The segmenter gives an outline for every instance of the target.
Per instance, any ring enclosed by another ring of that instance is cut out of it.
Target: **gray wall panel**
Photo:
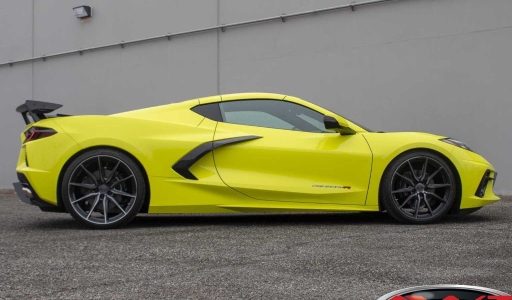
[[[163,104],[216,93],[216,33],[207,33],[194,36],[179,37],[170,41],[160,40],[140,45],[128,45],[124,49],[108,50],[100,50],[72,58],[68,56],[35,62],[35,81],[34,90],[35,98],[64,104],[63,112],[74,114],[106,114]]]
[[[512,150],[512,137],[507,128],[507,116],[512,115],[512,107],[510,99],[512,85],[506,83],[512,76],[510,55],[512,48],[510,22],[511,1],[448,1],[416,0],[382,4],[359,8],[355,12],[343,11],[288,20],[285,24],[278,21],[248,28],[231,29],[220,35],[220,68],[222,93],[261,90],[293,94],[328,107],[377,130],[396,131],[424,131],[447,135],[466,141],[499,169],[501,175],[495,189],[501,193],[512,193],[512,160],[508,157]],[[221,2],[228,7],[221,9],[221,20],[236,20],[239,16],[229,0]],[[258,3],[246,7],[244,15],[249,14],[253,17],[261,17],[257,12],[262,9]],[[264,1],[273,11],[266,15],[276,15],[276,4],[272,5]],[[248,5],[243,0],[238,6]]]
[[[63,112],[74,114],[112,113],[144,106],[146,101],[149,105],[155,104],[155,99],[161,98],[169,82],[169,47],[167,41],[158,41],[144,45],[136,45],[117,51],[97,51],[97,53],[86,53],[80,57],[73,58],[67,57],[55,58],[35,63],[34,77],[35,81],[34,89],[35,99],[42,100],[64,104]]]
[[[0,60],[1,62],[25,58],[32,56],[32,18],[33,14],[32,7],[32,0],[19,0],[15,1],[3,1],[4,3],[0,2]]]
[[[92,7],[93,18],[85,21],[79,20],[73,15],[72,7],[82,5],[86,2],[75,0],[70,1],[54,0],[36,0],[35,5],[35,53],[39,55],[124,41],[192,29],[216,24],[217,18],[217,10],[216,1],[195,0],[179,1],[157,0],[142,1],[136,0],[91,0],[86,3]]]
[[[289,14],[304,11],[349,4],[353,1],[350,0],[303,0],[299,1],[295,0],[282,0],[278,1],[272,0],[260,0],[256,1],[246,0],[220,0],[220,8],[219,10],[221,23],[228,23],[244,21],[252,19],[262,18],[284,14]]]
[[[62,111],[74,114],[110,113],[215,94],[251,91],[266,91],[295,95],[328,107],[377,130],[394,131],[424,131],[448,135],[465,141],[494,164],[501,174],[495,191],[512,195],[512,138],[507,121],[512,114],[512,86],[509,82],[512,77],[512,0],[398,0],[387,3],[326,13],[228,29],[224,32],[211,32],[127,46],[123,49],[108,49],[34,62],[34,79],[32,91],[32,67],[30,63],[0,68],[0,96],[6,108],[0,111],[0,122],[5,125],[16,123],[0,135],[3,140],[14,140],[16,144],[2,144],[0,187],[7,187],[14,178],[14,167],[18,150],[18,136],[23,126],[21,119],[11,109],[34,94],[35,99],[64,103]],[[34,3],[35,54],[40,55],[174,32],[345,4],[351,0],[286,0],[152,1],[92,0],[86,2],[93,7],[93,19],[82,22],[74,17],[71,8],[85,3],[79,1],[39,0]],[[0,60],[5,60],[32,56],[32,0],[6,2],[0,9],[0,26],[9,30],[0,31]]]
[[[169,73],[171,74],[170,85],[166,93],[166,98],[173,102],[201,97],[208,95],[213,95],[217,94],[217,33],[212,32],[208,33],[203,33],[191,36],[174,38],[171,42],[170,57],[170,66]]]
[[[15,167],[17,161],[20,143],[19,136],[24,126],[21,116],[15,112],[15,108],[25,100],[32,98],[32,67],[30,63],[18,66],[12,68],[7,66],[0,67],[0,130],[0,188],[12,188],[11,183],[15,181],[16,177]],[[21,0],[17,1],[4,1],[0,5],[0,62],[24,58],[32,56],[32,0]]]
[[[26,64],[15,68],[9,68],[6,73],[5,70],[0,70],[0,104],[1,102],[0,116],[0,188],[12,188],[12,183],[16,181],[16,171],[15,171],[20,145],[20,135],[25,125],[21,115],[15,112],[16,107],[22,103],[26,99],[30,99],[32,95],[31,88],[31,80],[32,68],[30,64]]]
[[[490,1],[480,0],[433,0],[433,27],[436,35],[451,35],[479,31],[491,30],[497,28],[512,26],[512,1],[506,0],[494,0]]]

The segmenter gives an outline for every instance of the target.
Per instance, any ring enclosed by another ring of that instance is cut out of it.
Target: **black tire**
[[[63,202],[67,210],[78,222],[89,227],[99,229],[107,229],[116,228],[126,224],[132,220],[140,210],[144,202],[146,184],[142,173],[138,165],[132,158],[121,152],[113,149],[101,148],[88,151],[74,158],[67,168],[63,177],[61,192]]]
[[[425,224],[437,221],[447,214],[455,201],[456,192],[458,188],[456,179],[451,168],[442,156],[426,151],[413,151],[400,156],[390,163],[383,176],[380,192],[381,202],[385,210],[395,219],[401,222],[413,224]]]

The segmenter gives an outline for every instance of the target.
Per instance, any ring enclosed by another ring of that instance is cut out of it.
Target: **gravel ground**
[[[3,193],[0,197],[0,255],[2,266],[0,277],[0,298],[37,299],[67,298],[72,299],[238,299],[242,298],[273,299],[375,299],[388,292],[410,286],[447,283],[485,286],[512,293],[512,247],[511,234],[512,196],[469,216],[453,217],[435,225],[417,226],[397,224],[384,215],[342,214],[305,214],[174,216],[139,216],[129,226],[116,230],[100,231],[81,228],[68,214],[44,213],[37,208],[21,203],[13,194]]]

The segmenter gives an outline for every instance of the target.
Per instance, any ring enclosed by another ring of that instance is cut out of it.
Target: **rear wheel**
[[[140,169],[133,159],[120,151],[109,149],[96,149],[84,153],[75,158],[68,167],[64,175],[62,185],[62,198],[68,212],[79,222],[92,228],[114,228],[124,225],[133,219],[140,210],[144,202],[145,188],[145,181]]]
[[[449,165],[445,162],[443,158],[433,153],[422,151],[415,151],[402,156],[398,158],[390,164],[383,177],[381,188],[381,197],[383,206],[390,215],[397,220],[402,222],[418,224],[432,223],[443,217],[453,205],[457,188],[457,184],[454,174]]]

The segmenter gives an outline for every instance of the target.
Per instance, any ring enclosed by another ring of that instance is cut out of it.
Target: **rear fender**
[[[57,205],[57,197],[56,188],[59,175],[62,168],[68,159],[75,153],[80,151],[81,147],[55,122],[51,119],[45,119],[31,125],[36,126],[54,129],[58,133],[51,136],[22,144],[16,170],[18,172],[24,174],[27,179],[42,200],[52,204]],[[22,141],[24,136],[22,133]]]

